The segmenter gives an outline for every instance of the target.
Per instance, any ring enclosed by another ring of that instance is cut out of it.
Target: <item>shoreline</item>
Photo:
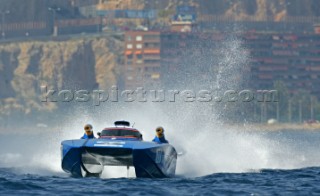
[[[257,123],[255,124],[241,124],[223,125],[223,126],[227,128],[229,127],[235,129],[242,129],[246,131],[320,131],[320,123],[309,124],[305,124],[287,123],[283,123],[269,124],[265,124]]]
[[[219,123],[218,127],[222,127],[227,130],[230,129],[230,130],[251,131],[304,131],[320,131],[320,123],[308,124],[281,123],[273,124],[262,124],[258,123],[254,124],[253,123],[243,124],[221,124]],[[23,127],[0,127],[0,134],[33,134],[50,132],[61,129],[61,127],[27,127],[29,128]]]

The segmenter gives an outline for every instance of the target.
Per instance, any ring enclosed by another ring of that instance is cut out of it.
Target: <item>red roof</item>
[[[140,132],[138,130],[133,128],[119,127],[110,127],[108,128],[104,128],[103,130],[113,131],[114,130],[129,130],[135,132]]]

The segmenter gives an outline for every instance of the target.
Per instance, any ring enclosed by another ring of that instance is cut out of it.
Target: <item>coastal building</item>
[[[131,89],[129,88],[144,87],[156,87],[160,85],[160,70],[161,66],[160,59],[160,32],[154,31],[129,31],[125,33],[125,50],[124,52],[125,56],[124,60],[125,66],[125,87]]]
[[[196,7],[192,6],[185,5],[181,5],[176,7],[176,12],[171,21],[171,31],[184,32],[189,32],[193,31],[196,26],[196,20],[197,16],[196,11]]]
[[[245,45],[251,50],[251,65],[252,83],[253,87],[261,89],[268,89],[272,88],[275,81],[281,80],[286,84],[291,93],[294,93],[300,90],[304,90],[320,97],[320,90],[318,86],[320,79],[320,34],[290,34],[268,33],[249,33],[243,36]]]
[[[128,31],[125,35],[125,59],[126,75],[125,86],[130,87],[146,85],[155,86],[168,86],[170,82],[175,81],[179,82],[182,81],[189,85],[192,80],[188,81],[188,75],[195,75],[202,80],[209,80],[212,76],[211,72],[217,72],[217,66],[219,63],[219,50],[221,53],[221,46],[228,35],[221,33],[206,33],[166,31]],[[275,81],[283,81],[286,85],[291,93],[295,93],[301,90],[307,91],[320,98],[320,89],[318,85],[320,82],[320,34],[312,33],[299,33],[297,34],[289,33],[248,32],[237,36],[241,41],[242,47],[249,51],[249,63],[250,71],[249,86],[254,89],[272,89]]]

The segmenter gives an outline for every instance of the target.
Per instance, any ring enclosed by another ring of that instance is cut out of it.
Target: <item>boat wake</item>
[[[127,112],[124,118],[136,122],[137,128],[141,130],[145,140],[152,140],[155,126],[164,125],[166,136],[170,143],[175,146],[178,152],[183,152],[183,156],[179,156],[177,166],[177,175],[189,177],[201,176],[214,173],[227,172],[247,172],[258,171],[261,169],[291,169],[318,166],[320,166],[320,132],[296,131],[292,131],[270,132],[261,130],[251,131],[243,130],[235,127],[231,128],[215,122],[208,123],[207,125],[194,123],[195,121],[191,119],[187,119],[180,121],[176,119],[176,123],[158,119],[146,114],[145,112],[141,112],[140,118],[133,114],[131,115]],[[0,168],[16,168],[15,172],[42,175],[50,175],[67,176],[61,169],[60,144],[61,140],[79,138],[82,133],[82,123],[76,123],[76,118],[73,125],[67,123],[58,130],[48,130],[41,134],[3,135],[0,140],[4,147],[0,151]],[[113,167],[106,169],[107,173],[102,175],[104,177],[127,177],[126,169]],[[106,125],[97,119],[89,122],[95,125],[96,130],[101,130]],[[118,114],[113,113],[115,117],[110,123],[114,120],[119,119],[122,112],[118,110]],[[129,176],[132,177],[134,172],[131,170]],[[146,107],[149,112],[151,107]],[[85,117],[79,118],[86,121]],[[155,112],[159,110],[154,107]],[[69,118],[66,122],[71,122]]]

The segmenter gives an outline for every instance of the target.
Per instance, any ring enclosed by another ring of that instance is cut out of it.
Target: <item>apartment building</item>
[[[284,81],[284,82],[292,93],[296,92],[299,90],[306,90],[320,97],[320,89],[318,85],[320,84],[320,34],[280,34],[274,33],[270,34],[256,33],[250,33],[243,36],[247,47],[251,49],[251,70],[253,83],[251,84],[256,88],[264,89],[273,87],[273,82],[279,80]]]
[[[191,32],[185,33],[169,31],[165,32],[139,31],[126,32],[126,46],[125,53],[126,79],[125,83],[126,87],[145,86],[166,86],[173,81],[178,82],[182,81],[186,84],[190,84],[195,78],[188,79],[188,74],[195,76],[204,81],[211,79],[213,74],[218,70],[216,66],[219,65],[219,55],[221,52],[221,46],[228,35],[221,33],[203,33]],[[241,46],[250,52],[249,58],[250,74],[249,83],[251,88],[256,89],[272,89],[275,81],[283,81],[287,86],[290,92],[294,93],[300,90],[306,90],[319,97],[320,97],[320,89],[318,86],[320,83],[320,34],[314,33],[305,34],[254,32],[249,32],[237,35],[238,39],[242,39]]]
[[[139,87],[151,88],[156,87],[160,85],[161,70],[160,53],[160,32],[154,31],[131,31],[125,33],[125,68],[125,87],[129,89]]]

